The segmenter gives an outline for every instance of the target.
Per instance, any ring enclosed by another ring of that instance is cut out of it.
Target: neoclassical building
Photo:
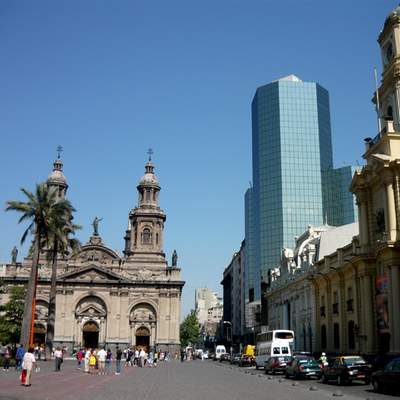
[[[184,285],[177,264],[177,256],[169,266],[163,251],[163,234],[166,215],[159,205],[159,196],[160,188],[151,159],[145,164],[145,173],[138,183],[138,205],[128,213],[128,227],[124,236],[125,243],[123,255],[106,246],[99,232],[99,220],[97,216],[93,222],[93,233],[88,242],[82,246],[78,253],[58,260],[55,339],[55,343],[71,348],[81,346],[94,347],[105,344],[112,347],[129,345],[177,352],[180,346],[179,328],[180,322],[181,292]],[[37,292],[35,327],[35,340],[42,343],[45,339],[51,268],[43,254],[39,271],[39,284]],[[3,266],[0,276],[8,286],[27,283],[31,261],[28,257],[21,263],[13,263]],[[59,159],[54,162],[54,169],[46,181],[48,185],[57,187],[61,196],[65,196],[68,186],[62,170],[63,163]],[[2,303],[7,301],[7,295],[1,299]]]

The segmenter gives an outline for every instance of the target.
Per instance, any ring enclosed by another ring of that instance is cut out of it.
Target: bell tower
[[[393,124],[394,131],[400,132],[400,5],[390,13],[386,19],[382,30],[378,38],[378,42],[380,46],[383,69],[381,85],[378,90],[379,97],[378,116],[380,120],[380,125],[385,131],[389,120],[389,125]],[[378,103],[376,94],[373,102]]]
[[[129,214],[128,228],[125,237],[125,248],[124,253],[127,258],[133,261],[135,260],[143,262],[167,264],[163,250],[163,233],[166,216],[164,212],[159,206],[159,196],[160,188],[157,177],[154,173],[154,165],[151,159],[152,150],[149,150],[149,157],[148,161],[145,165],[145,173],[139,182],[137,187],[138,195],[138,206],[131,210]]]
[[[63,164],[61,158],[61,152],[63,151],[62,146],[58,146],[57,149],[58,156],[57,157],[53,164],[53,170],[48,177],[46,182],[48,187],[52,187],[57,188],[59,197],[64,198],[66,194],[68,187],[67,181],[63,173]]]

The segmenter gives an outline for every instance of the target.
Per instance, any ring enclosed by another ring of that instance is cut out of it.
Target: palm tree
[[[70,220],[66,223],[64,223],[57,227],[51,235],[50,240],[50,251],[48,252],[49,260],[50,258],[52,263],[51,282],[47,323],[46,340],[46,358],[50,356],[53,348],[53,344],[55,328],[56,304],[57,271],[58,254],[67,255],[71,249],[73,253],[77,252],[80,248],[80,242],[76,239],[69,236],[75,234],[76,230],[81,229],[81,226],[72,223],[72,212],[76,210],[72,208],[70,211]]]
[[[23,188],[21,190],[27,198],[27,202],[19,201],[8,201],[6,211],[15,211],[23,213],[18,222],[31,221],[21,238],[21,244],[24,243],[29,234],[33,234],[33,242],[32,265],[28,285],[21,332],[21,343],[25,346],[29,345],[32,339],[33,327],[35,308],[36,286],[37,282],[39,258],[41,252],[48,241],[52,232],[56,231],[57,227],[71,220],[71,214],[73,209],[69,201],[58,197],[58,193],[55,187],[49,187],[44,183],[38,185],[37,183],[34,194]]]

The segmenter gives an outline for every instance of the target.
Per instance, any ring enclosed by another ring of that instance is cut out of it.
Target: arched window
[[[149,245],[147,244],[151,244],[151,232],[149,228],[145,228],[142,233],[142,244]]]
[[[323,325],[321,327],[321,347],[322,349],[326,349],[327,345],[327,338],[326,327],[327,326]]]
[[[333,342],[335,350],[340,348],[340,330],[339,325],[338,323],[334,323],[333,326]]]
[[[150,189],[147,189],[146,192],[146,200],[150,200],[151,198],[151,194]]]
[[[348,343],[349,349],[355,349],[355,334],[354,325],[355,327],[354,321],[348,321]]]
[[[160,243],[159,242],[159,235],[160,234],[156,233],[156,244]]]

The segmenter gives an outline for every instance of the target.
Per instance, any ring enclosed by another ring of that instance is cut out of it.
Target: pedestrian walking
[[[3,370],[7,372],[9,371],[10,362],[11,356],[11,349],[8,345],[5,349],[3,357],[4,361],[3,362]]]
[[[121,370],[121,364],[122,352],[121,350],[117,345],[116,350],[116,370],[115,374],[118,375],[120,374]]]
[[[107,375],[111,373],[112,354],[112,353],[110,348],[108,348],[106,356],[105,367],[105,372]]]
[[[98,352],[97,354],[98,364],[98,375],[105,375],[105,366],[107,355],[105,348],[101,348]]]
[[[144,367],[145,352],[143,348],[142,348],[139,353],[139,355],[140,363],[139,361],[140,367]]]
[[[95,369],[97,361],[95,354],[96,353],[92,350],[90,353],[89,362],[89,371],[92,375],[95,371]]]
[[[89,361],[90,361],[91,350],[88,348],[85,349],[84,360],[84,371],[85,373],[89,373],[90,371]]]
[[[36,366],[36,361],[35,357],[33,353],[34,351],[33,347],[30,347],[26,353],[24,355],[22,362],[22,370],[27,372],[22,372],[21,375],[21,384],[23,384],[26,386],[31,386],[31,376],[33,367]]]
[[[16,358],[16,369],[19,370],[21,369],[23,359],[25,354],[25,350],[22,344],[20,344],[17,350],[15,358]]]
[[[137,366],[139,366],[139,352],[137,348],[135,349],[134,358],[134,364]]]
[[[76,355],[77,363],[77,369],[81,369],[82,364],[82,360],[84,356],[82,348],[81,350],[80,348]]]
[[[157,367],[158,359],[158,352],[156,351],[155,350],[154,355],[153,366],[156,367]]]
[[[63,361],[63,353],[60,347],[57,347],[54,353],[55,361],[55,371],[57,372],[61,370],[61,365]]]

